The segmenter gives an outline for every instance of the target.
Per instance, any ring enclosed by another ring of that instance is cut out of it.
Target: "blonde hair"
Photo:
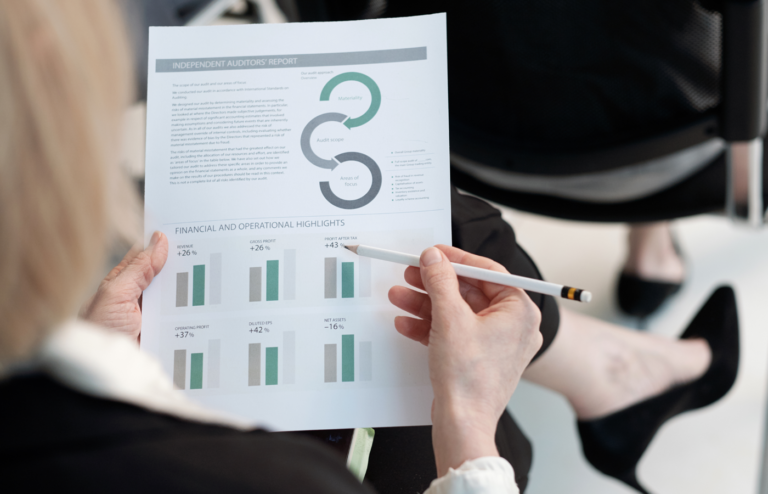
[[[102,265],[111,214],[111,202],[121,120],[130,96],[131,60],[120,10],[111,2],[100,0],[25,0],[0,2],[0,367],[27,356],[51,329],[74,314],[96,272]]]

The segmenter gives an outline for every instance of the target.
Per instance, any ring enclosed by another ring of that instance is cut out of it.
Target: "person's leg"
[[[669,222],[657,222],[655,223],[640,223],[631,225],[628,237],[628,254],[623,269],[624,273],[636,276],[644,280],[672,283],[682,283],[685,273],[685,267],[683,262],[676,250],[670,229]]]
[[[676,340],[646,333],[640,333],[571,311],[560,309],[560,324],[556,337],[546,352],[529,366],[523,375],[525,379],[560,393],[568,399],[579,419],[586,420],[604,416],[659,394],[675,385],[692,381],[704,374],[710,363],[711,351],[703,340]]]

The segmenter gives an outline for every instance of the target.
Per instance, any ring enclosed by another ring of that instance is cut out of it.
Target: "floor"
[[[639,467],[639,479],[655,494],[708,493],[757,493],[761,460],[768,371],[768,282],[768,227],[757,231],[733,224],[721,217],[698,217],[675,222],[675,229],[687,262],[689,277],[682,291],[651,319],[639,321],[624,317],[618,312],[614,297],[615,279],[625,254],[626,226],[561,221],[504,209],[504,216],[515,228],[519,242],[531,254],[546,279],[591,290],[595,298],[590,305],[564,302],[574,309],[614,322],[675,337],[686,325],[714,288],[724,283],[734,286],[737,292],[741,325],[742,357],[740,372],[736,385],[724,399],[710,407],[678,417],[664,426],[644,456]],[[583,458],[572,412],[560,396],[539,387],[522,382],[509,406],[534,445],[534,461],[527,493],[614,494],[635,492],[593,470]],[[129,111],[123,162],[131,176],[143,176],[143,125],[145,109],[142,104]],[[258,0],[267,21],[285,22],[272,0]],[[569,255],[563,255],[563,244],[569,245]],[[216,23],[230,23],[226,18]]]
[[[570,308],[614,322],[673,337],[680,333],[712,291],[721,284],[730,284],[736,289],[739,308],[742,359],[737,382],[729,394],[713,406],[676,417],[663,427],[641,460],[638,473],[642,483],[655,494],[676,493],[757,493],[762,448],[768,369],[768,303],[768,254],[768,228],[758,231],[734,224],[721,217],[697,217],[676,222],[674,227],[686,259],[689,278],[683,289],[653,317],[641,322],[621,315],[617,310],[614,293],[615,279],[625,254],[626,226],[561,221],[504,209],[504,216],[515,228],[520,244],[527,249],[546,279],[591,290],[595,297],[590,305],[565,302]],[[629,493],[634,491],[594,470],[583,458],[572,412],[563,397],[523,381],[508,406],[534,445],[534,460],[528,494],[556,493],[585,494]],[[563,257],[563,242],[568,245],[571,255]]]

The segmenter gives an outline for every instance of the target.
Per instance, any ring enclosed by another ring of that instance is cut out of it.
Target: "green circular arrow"
[[[337,75],[327,82],[321,93],[320,101],[328,101],[332,91],[338,84],[348,81],[356,81],[365,85],[369,90],[371,94],[371,103],[367,111],[359,117],[355,118],[350,118],[344,122],[345,127],[351,128],[365,124],[373,118],[379,109],[381,102],[381,94],[378,86],[370,77],[361,73],[353,72],[348,72]]]

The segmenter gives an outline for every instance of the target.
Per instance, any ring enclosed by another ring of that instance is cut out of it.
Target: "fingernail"
[[[430,247],[423,252],[421,256],[421,264],[425,267],[427,267],[442,261],[442,257],[440,251],[434,247]]]
[[[157,231],[155,231],[152,236],[150,240],[149,244],[147,248],[149,249],[152,248],[158,243],[161,236],[161,232]]]

